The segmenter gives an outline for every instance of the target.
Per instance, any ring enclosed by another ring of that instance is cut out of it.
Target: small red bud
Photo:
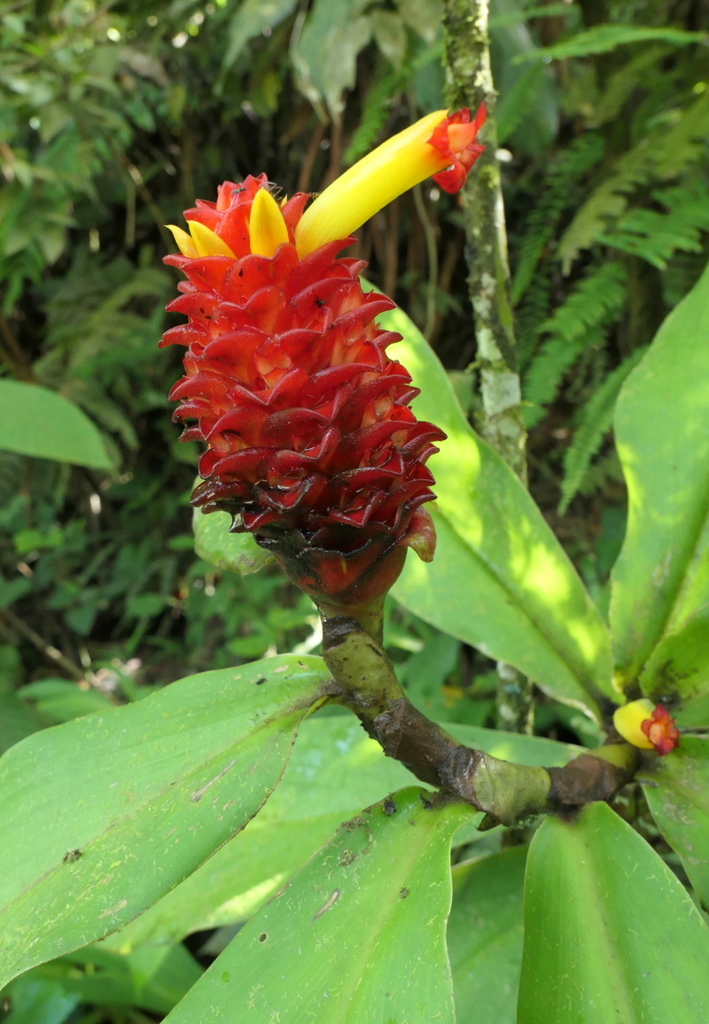
[[[669,754],[679,745],[680,734],[674,720],[666,708],[662,704],[658,704],[654,709],[651,717],[641,722],[641,729],[656,751],[662,756]]]

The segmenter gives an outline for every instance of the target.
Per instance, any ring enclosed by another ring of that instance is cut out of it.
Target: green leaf
[[[402,333],[406,340],[389,351],[408,368],[423,393],[413,402],[417,417],[437,423],[449,436],[429,463],[436,479],[437,504],[433,511],[438,537],[437,555],[429,565],[410,554],[404,572],[392,591],[397,600],[433,625],[475,646],[493,658],[504,660],[533,678],[551,697],[596,712],[595,700],[603,693],[612,693],[608,631],[569,560],[530,495],[511,469],[468,425],[443,368],[417,328],[400,309],[381,317],[382,326]]]
[[[37,977],[32,973],[19,979],[1,995],[11,1000],[11,1009],[9,1015],[3,1017],[3,1024],[36,1024],[40,1021],[44,1024],[63,1024],[73,1013],[79,1003],[79,998],[73,993],[66,991],[60,980]]]
[[[34,969],[10,984],[5,991],[13,1006],[13,1014],[17,1008],[23,1013],[17,1018],[30,1024],[48,1024],[48,1016],[36,1009],[37,995],[41,993],[47,1001],[61,994],[71,1010],[78,1003],[114,1007],[136,1006],[154,1013],[167,1014],[204,972],[184,946],[146,947],[127,956],[122,956],[93,945]],[[6,1024],[11,1024],[15,1019],[12,1013]]]
[[[541,48],[517,58],[518,61],[535,60],[561,60],[569,58],[609,52],[621,45],[643,42],[663,42],[678,46],[706,42],[708,36],[704,33],[687,31],[666,27],[649,27],[626,24],[606,24],[596,26],[586,31],[577,33],[569,38],[550,47]]]
[[[139,703],[93,715],[37,734],[11,748],[0,763],[0,965],[0,986],[23,970],[108,934],[130,921],[188,875],[253,817],[278,783],[300,723],[322,696],[328,675],[320,658],[281,656],[240,668],[206,673],[177,682]]]
[[[516,847],[477,860],[457,865],[453,868],[453,902],[447,933],[456,1007],[457,1024],[477,1024],[482,1020],[502,1024],[515,1024],[517,1000],[523,943],[523,920],[522,901],[527,847]]]
[[[0,675],[0,755],[17,743],[41,728],[42,724],[34,710],[26,706],[7,680]]]
[[[661,1021],[688,1024],[709,1020],[709,988],[706,977],[709,960],[709,930],[682,885],[651,847],[604,803],[590,804],[573,824],[549,816],[532,840],[528,859],[525,898],[525,939],[517,1024],[548,1024],[562,1021],[583,1024],[647,1024]]]
[[[709,606],[706,606],[675,632],[667,633],[652,652],[643,670],[642,681],[644,692],[652,699],[659,703],[671,703],[680,695],[684,703],[676,709],[676,716],[682,724],[706,725],[709,721],[709,716],[698,711],[709,697]]]
[[[222,68],[227,69],[231,67],[251,39],[264,33],[264,30],[272,29],[292,13],[297,4],[297,0],[243,0],[236,8],[228,29],[228,40]]]
[[[232,518],[227,512],[217,511],[205,515],[200,509],[195,509],[192,518],[196,553],[203,560],[221,569],[231,571],[243,575],[248,575],[257,571],[274,560],[272,555],[258,545],[250,533],[237,534],[229,532]]]
[[[111,469],[112,465],[105,448],[101,435],[90,419],[76,406],[60,394],[39,385],[3,379],[0,382],[0,401],[3,411],[3,424],[0,433],[0,448],[29,456],[66,462],[98,469]]]
[[[323,100],[332,118],[336,120],[344,108],[343,92],[354,87],[356,79],[356,62],[359,54],[369,41],[373,27],[370,18],[361,15],[367,0],[314,0],[301,32],[295,38],[291,52],[298,88],[316,108],[322,108]]]
[[[639,349],[626,358],[620,365],[610,372],[590,398],[579,411],[578,420],[571,444],[564,453],[564,478],[562,482],[559,514],[565,514],[569,505],[581,486],[592,459],[600,447],[612,424],[615,404],[622,385],[628,375],[643,356],[645,349]]]
[[[643,769],[642,776],[651,783],[645,787],[645,794],[651,811],[660,831],[678,854],[689,879],[704,905],[709,907],[709,740],[684,735],[678,748],[669,756],[658,758],[655,767],[649,771]]]
[[[709,665],[698,619],[706,618],[709,607],[709,433],[706,428],[709,405],[709,266],[697,284],[663,323],[646,355],[624,383],[616,409],[615,425],[616,441],[629,492],[629,513],[626,539],[612,574],[611,627],[619,684],[626,690],[639,678],[643,691],[673,701],[700,697],[709,691]],[[685,647],[687,629],[693,638]]]
[[[167,1019],[170,1024],[187,1024],[208,1019],[211,1024],[234,1021],[234,1008],[238,1006],[240,1023],[287,1020],[289,1024],[362,1024],[387,1021],[433,1021],[454,1024],[452,990],[445,943],[445,923],[450,907],[449,842],[454,831],[475,813],[460,802],[437,808],[422,789],[412,788],[397,793],[344,825],[330,842],[246,926]]]
[[[100,690],[94,689],[86,691],[79,688],[76,683],[56,678],[50,678],[30,683],[18,689],[17,696],[23,701],[31,701],[38,712],[49,717],[51,724],[58,722],[66,722],[94,712],[107,710],[112,706],[109,697]]]
[[[317,717],[303,724],[284,777],[265,807],[237,838],[227,844],[193,874],[132,923],[105,941],[109,947],[124,952],[144,943],[177,942],[190,933],[243,921],[252,915],[292,874],[330,838],[338,825],[396,789],[416,781],[400,763],[385,757],[379,745],[367,736],[352,715]],[[533,766],[561,766],[579,754],[578,748],[537,737],[529,737],[457,724],[444,725],[460,741],[498,757]]]

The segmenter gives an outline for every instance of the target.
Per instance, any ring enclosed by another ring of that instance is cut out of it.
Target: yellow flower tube
[[[428,115],[388,140],[346,171],[320,194],[302,216],[295,233],[296,248],[301,258],[328,242],[345,238],[396,197],[429,177],[434,177],[447,191],[457,191],[462,184],[468,171],[484,148],[476,142],[477,134],[485,119],[485,110],[482,106],[472,123],[467,110],[450,116],[444,109]]]

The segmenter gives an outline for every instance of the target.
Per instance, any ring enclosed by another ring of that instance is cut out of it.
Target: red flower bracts
[[[198,469],[204,481],[194,492],[193,503],[207,512],[222,508],[234,516],[233,531],[251,531],[259,544],[271,550],[293,580],[321,604],[342,609],[372,603],[386,592],[401,571],[407,546],[429,561],[433,554],[435,536],[430,516],[421,506],[432,498],[433,477],[424,464],[445,434],[432,424],[418,421],[409,405],[417,392],[405,368],[388,357],[386,349],[401,336],[381,329],[374,318],[395,305],[382,295],[363,292],[359,279],[364,262],[337,256],[352,237],[329,238],[310,207],[307,239],[297,231],[309,196],[299,193],[279,207],[263,175],[219,186],[217,203],[200,201],[186,214],[191,234],[173,227],[182,254],[168,256],[165,262],[182,270],[187,278],[168,310],[185,314],[190,322],[167,331],[162,344],[185,344],[185,374],[169,396],[181,402],[174,419],[196,421],[182,436],[207,444]],[[435,158],[442,169],[452,158],[448,152]],[[469,131],[463,145],[472,145]]]
[[[408,405],[417,392],[406,369],[386,356],[386,347],[401,337],[376,326],[375,315],[395,306],[387,297],[363,292],[358,277],[364,263],[336,255],[351,239],[332,242],[299,260],[292,232],[309,196],[296,195],[281,209],[290,237],[271,258],[249,253],[249,217],[254,195],[268,184],[264,175],[241,184],[223,183],[216,204],[201,202],[185,216],[212,229],[235,255],[168,256],[166,262],[182,269],[188,280],[179,287],[183,293],[167,309],[189,315],[190,323],[168,330],[162,344],[186,344],[185,375],[169,396],[182,402],[175,419],[198,419],[182,436],[207,442],[198,470],[205,480],[196,490],[192,501],[207,511],[221,508],[235,515],[235,531],[251,530],[262,545],[270,547],[299,585],[309,593],[358,602],[377,596],[368,570],[387,554],[387,569],[377,568],[375,590],[388,589],[403,564],[404,545],[414,545],[424,557],[432,557],[433,534],[428,515],[416,511],[431,498],[432,475],[424,463],[444,434],[431,424],[418,422]]]
[[[484,146],[477,143],[477,133],[485,123],[487,114],[485,106],[481,106],[472,122],[469,109],[464,109],[452,115],[443,123],[435,128],[430,139],[430,145],[437,149],[446,160],[449,166],[432,177],[446,192],[456,193],[463,185],[472,166],[484,150]],[[471,134],[473,139],[463,146],[457,144],[458,139],[470,138]]]

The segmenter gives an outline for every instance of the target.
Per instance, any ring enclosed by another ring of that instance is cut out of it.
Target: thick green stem
[[[323,619],[323,654],[337,686],[333,696],[353,711],[359,718],[367,732],[380,743],[386,755],[400,761],[420,780],[452,794],[487,814],[485,825],[500,823],[510,825],[530,815],[552,810],[567,811],[591,801],[608,799],[634,775],[638,753],[627,744],[620,744],[581,756],[565,767],[549,769],[515,765],[462,745],[413,706],[402,689],[384,652],[353,619],[338,617]]]

